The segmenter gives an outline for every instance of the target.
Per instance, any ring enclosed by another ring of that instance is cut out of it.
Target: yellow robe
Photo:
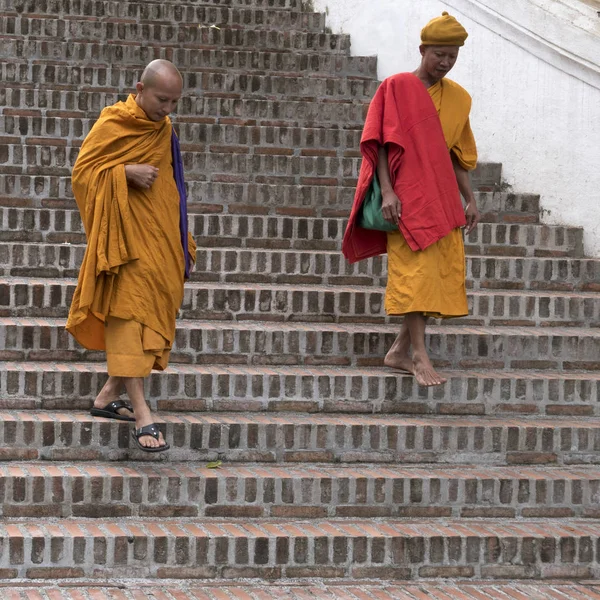
[[[179,196],[173,175],[171,152],[172,123],[168,117],[159,122],[151,121],[137,104],[133,95],[127,101],[105,108],[84,142],[73,170],[72,185],[87,237],[87,245],[66,328],[87,349],[104,350],[123,352],[117,358],[109,356],[109,374],[120,376],[146,376],[153,367],[161,369],[166,366],[169,351],[175,336],[175,319],[183,297],[184,259],[179,227]],[[158,176],[150,189],[144,190],[128,187],[125,174],[126,164],[151,164],[159,169]],[[188,251],[195,261],[195,244],[190,235]],[[136,337],[137,351],[130,351],[131,341],[130,336]],[[120,365],[119,372],[111,372],[111,365]]]
[[[400,232],[390,232],[387,236],[388,276],[385,300],[385,308],[388,315],[397,315],[418,312],[435,317],[455,317],[468,315],[465,281],[465,258],[462,231],[456,228],[448,235],[422,251],[412,252]],[[476,146],[469,120],[471,97],[461,86],[445,78],[427,89],[437,109],[448,148],[456,157],[460,165],[467,170],[476,168],[477,158]]]

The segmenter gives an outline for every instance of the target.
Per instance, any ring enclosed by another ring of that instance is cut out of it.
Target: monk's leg
[[[123,381],[121,377],[109,376],[109,377],[102,389],[99,393],[94,402],[94,408],[102,409],[112,402],[119,398],[123,388]],[[116,411],[120,415],[132,417],[133,415],[130,411],[125,408],[121,408]]]
[[[138,377],[124,377],[123,380],[134,411],[134,415],[136,419],[136,429],[152,424],[154,420],[145,399],[144,390],[144,378]],[[145,447],[158,447],[166,444],[161,432],[159,441],[152,436],[144,435],[139,438],[139,443]]]
[[[400,332],[384,359],[384,365],[391,368],[408,372],[414,374],[414,365],[409,353],[411,344],[410,334],[406,319],[404,319]]]
[[[413,355],[414,373],[418,383],[424,386],[431,386],[440,385],[448,381],[436,372],[432,365],[427,352],[425,344],[425,331],[427,319],[422,313],[413,312],[415,313],[408,313],[405,317],[405,322],[407,326],[413,351]]]

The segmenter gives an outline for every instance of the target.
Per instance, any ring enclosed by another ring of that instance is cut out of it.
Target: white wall
[[[517,192],[540,193],[544,223],[585,226],[585,250],[589,256],[600,256],[600,66],[600,20],[590,6],[570,0],[315,0],[315,9],[328,13],[328,25],[336,32],[342,31],[351,35],[353,55],[377,55],[380,79],[397,72],[416,69],[420,58],[418,49],[420,31],[427,21],[447,10],[463,24],[470,35],[450,76],[466,88],[473,97],[472,123],[482,161],[502,162],[505,181]],[[504,8],[509,16],[499,13]]]

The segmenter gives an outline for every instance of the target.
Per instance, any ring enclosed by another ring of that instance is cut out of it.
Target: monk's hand
[[[476,205],[474,201],[469,201],[466,206],[465,211],[466,222],[465,231],[467,235],[475,228],[480,221],[481,217]]]
[[[148,189],[152,186],[158,175],[159,169],[149,164],[134,164],[124,166],[128,185],[141,189]]]
[[[399,227],[400,217],[401,219],[401,202],[396,193],[392,191],[382,193],[382,215],[385,220]]]

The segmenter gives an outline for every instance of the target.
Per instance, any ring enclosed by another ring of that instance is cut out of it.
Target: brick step
[[[196,85],[196,78],[204,73],[232,74],[237,71],[250,76],[281,72],[287,75],[306,76],[307,72],[340,77],[364,77],[377,78],[376,57],[356,57],[338,54],[310,53],[310,46],[302,52],[268,50],[264,51],[231,49],[218,46],[213,48],[191,47],[192,43],[181,41],[178,47],[169,47],[173,42],[153,46],[143,42],[144,37],[153,33],[142,31],[136,35],[126,30],[120,33],[124,38],[138,42],[113,40],[93,43],[86,41],[22,40],[0,35],[1,52],[0,57],[8,61],[16,56],[34,61],[47,60],[66,62],[78,60],[85,64],[93,64],[98,68],[105,68],[117,62],[138,72],[140,66],[156,58],[168,58],[174,62],[191,85]],[[196,25],[192,31],[199,30]],[[99,33],[99,40],[104,37]]]
[[[340,218],[326,218],[232,214],[199,214],[191,213],[188,220],[190,229],[198,245],[205,247],[231,247],[312,250],[340,250],[347,220]],[[472,255],[498,255],[554,257],[562,256],[583,257],[583,229],[574,227],[521,223],[512,224],[482,223],[465,238],[466,252]],[[41,210],[18,208],[8,208],[0,206],[0,242],[35,242],[85,244],[85,236],[79,213],[76,209]],[[486,194],[480,192],[475,195],[481,201]]]
[[[279,149],[265,149],[227,144],[202,148],[200,151],[189,151],[183,152],[184,167],[189,180],[205,180],[209,172],[212,181],[222,181],[232,183],[262,183],[273,182],[291,185],[307,185],[352,186],[356,184],[361,160],[357,151],[351,151],[355,156],[342,157],[290,155],[288,149],[284,149],[285,154],[278,154]],[[47,140],[51,143],[42,145],[0,144],[0,163],[5,173],[13,174],[70,176],[79,151],[79,146],[66,145],[66,140]]]
[[[349,265],[339,251],[311,251],[225,248],[208,249],[198,248],[196,269],[191,276],[193,280],[233,282],[308,284],[385,285],[387,274],[387,257],[383,256]],[[600,282],[600,259],[487,256],[468,256],[466,261],[468,286],[478,289],[515,289],[580,291],[598,291]],[[52,276],[51,271],[45,274]]]
[[[600,375],[596,372],[585,373],[546,371],[473,370],[443,371],[448,381],[440,387],[420,388],[413,376],[378,367],[361,368],[322,366],[298,367],[287,366],[191,365],[172,363],[164,374],[152,373],[146,388],[146,396],[153,410],[184,411],[283,412],[374,413],[459,415],[463,414],[482,415],[600,416]],[[106,363],[47,363],[38,361],[26,363],[11,361],[0,364],[0,406],[11,409],[88,410],[106,379]]]
[[[365,285],[386,286],[387,258],[383,256],[349,265],[339,251],[323,251],[273,250],[237,248],[201,248],[197,249],[197,261],[195,269],[191,274],[191,280],[227,283],[245,283],[319,285]],[[598,291],[600,287],[600,259],[487,256],[467,256],[467,287],[471,289],[574,291]],[[85,246],[68,244],[18,243],[12,247],[8,244],[3,245],[3,275],[27,277],[77,277]],[[20,259],[19,247],[27,250]]]
[[[433,416],[414,417],[385,414],[375,415],[284,413],[161,413],[156,419],[171,447],[169,454],[151,455],[138,449],[131,436],[132,423],[94,418],[88,412],[11,410],[0,412],[0,431],[3,460],[130,461],[198,461],[217,460],[257,463],[376,463],[498,465],[552,464],[569,465],[599,463],[600,418],[549,417]]]
[[[178,320],[171,361],[185,364],[270,365],[308,366],[325,365],[350,366],[382,366],[383,358],[397,335],[399,328],[397,324],[372,324],[305,322]],[[543,328],[444,325],[430,327],[426,337],[432,359],[440,368],[469,369],[485,368],[502,369],[596,370],[600,368],[600,328],[554,327]],[[12,335],[0,341],[3,360],[28,360],[104,360],[104,354],[79,347],[66,333],[59,334],[65,323],[61,321],[3,317],[0,321],[0,329],[11,328]]]
[[[259,98],[231,97],[225,91],[220,98],[215,91],[208,96],[197,96],[186,91],[186,95],[178,102],[176,118],[177,123],[215,122],[246,124],[264,126],[283,124],[290,126],[322,126],[342,128],[363,127],[364,116],[368,100],[318,98],[320,101]],[[4,107],[3,114],[20,119],[29,119],[32,115],[36,118],[61,119],[76,119],[97,118],[103,108],[127,97],[126,93],[103,91],[73,91],[57,89],[36,89],[32,87],[12,86],[8,89],[0,87],[0,106]],[[500,165],[496,165],[497,171],[493,176],[492,184],[499,184]]]
[[[367,286],[350,286],[251,284],[228,284],[205,282],[188,282],[185,287],[184,298],[179,315],[184,319],[249,320],[311,322],[368,323],[399,322],[401,317],[386,317],[384,309],[384,289]],[[589,293],[521,291],[517,296],[513,291],[491,290],[472,290],[468,292],[469,316],[460,320],[461,325],[564,327],[600,327],[600,293]],[[39,317],[66,317],[75,286],[75,280],[56,279],[0,278],[0,317],[35,318],[39,325]]]
[[[170,518],[203,517],[260,518],[394,517],[425,518],[599,518],[598,498],[600,493],[600,466],[559,467],[452,467],[432,464],[426,468],[361,464],[351,466],[317,465],[257,466],[225,463],[219,470],[186,463],[163,465],[157,463],[120,466],[110,463],[93,464],[27,462],[0,466],[0,509],[2,518],[39,517],[55,518],[66,517],[106,518],[141,517]]]
[[[83,47],[87,55],[68,56],[69,59],[97,59],[101,57],[101,42],[111,30],[117,36],[122,30],[125,40],[114,39],[117,44],[125,52],[127,36],[131,42],[142,42],[147,35],[149,57],[158,58],[170,58],[173,51],[178,48],[192,48],[225,47],[256,49],[295,52],[322,52],[326,54],[349,55],[350,45],[350,35],[293,30],[232,28],[228,27],[220,28],[210,27],[211,23],[185,25],[145,24],[131,23],[117,25],[93,20],[88,22],[90,39]],[[4,35],[3,45],[12,46],[15,40],[12,53],[5,49],[1,55],[5,64],[26,66],[28,61],[14,60],[21,55],[14,53],[19,49],[25,49],[27,41],[24,37]],[[49,64],[61,64],[60,59],[51,60]],[[166,53],[159,55],[155,54],[162,47]],[[138,72],[143,66],[138,65],[134,72]],[[76,67],[74,72],[79,73],[81,69]],[[46,41],[51,42],[53,37],[48,37]],[[31,58],[43,58],[43,55]],[[114,74],[119,71],[115,67]],[[29,58],[23,54],[24,59]],[[98,32],[95,36],[94,29]],[[86,41],[84,36],[81,41]]]
[[[73,6],[69,13],[61,12],[43,13],[36,11],[16,15],[4,13],[0,18],[0,33],[5,35],[22,36],[26,38],[47,37],[58,37],[64,39],[78,39],[96,40],[99,32],[105,33],[104,39],[111,39],[116,36],[126,40],[132,38],[122,37],[118,32],[126,25],[135,26],[148,25],[151,33],[160,25],[171,27],[165,31],[170,34],[173,28],[183,25],[201,27],[217,26],[221,28],[235,28],[288,29],[321,32],[325,29],[326,17],[324,13],[275,9],[264,6],[260,8],[235,6],[221,6],[209,3],[185,4],[179,5],[147,2],[125,3],[112,2],[100,3],[88,3],[88,7],[97,7],[105,12],[101,15],[82,14],[85,5]],[[61,2],[63,8],[65,3]]]
[[[189,212],[213,214],[225,211],[246,216],[274,214],[297,216],[347,217],[355,194],[355,187],[349,186],[324,185],[310,178],[304,178],[306,185],[275,184],[271,183],[275,178],[261,177],[260,183],[228,183],[224,181],[207,182],[194,180],[187,178]],[[0,205],[32,208],[71,209],[75,208],[69,176],[54,176],[46,174],[53,168],[38,167],[33,174],[0,174]],[[475,197],[484,221],[523,224],[537,224],[539,220],[539,197],[528,194],[513,194],[476,191]],[[214,179],[226,179],[227,175],[217,175]],[[579,234],[575,234],[574,245]],[[12,168],[4,167],[5,172]]]
[[[344,99],[351,97],[361,101],[372,98],[378,85],[377,81],[371,78],[358,77],[346,78],[326,74],[312,73],[305,74],[301,77],[294,74],[247,74],[235,71],[226,73],[194,72],[183,72],[186,92],[193,94],[216,94],[220,97],[226,96],[235,97],[243,95],[249,98],[265,99],[268,94],[274,101],[285,97],[289,100],[317,100],[323,97],[334,99]],[[46,62],[33,64],[0,61],[0,81],[8,85],[31,83],[46,86],[60,86],[66,91],[106,91],[113,93],[134,89],[142,70],[110,68],[89,66],[77,67],[67,64]]]
[[[10,14],[28,14],[37,15],[44,14],[59,15],[67,17],[75,15],[94,17],[123,17],[140,18],[145,11],[151,11],[152,17],[161,18],[165,10],[170,15],[179,11],[202,6],[242,7],[270,9],[281,9],[291,11],[304,11],[303,0],[142,0],[98,0],[83,2],[79,0],[0,0],[0,11]]]
[[[459,597],[463,600],[506,600],[510,598],[545,600],[587,600],[600,598],[600,586],[592,581],[581,581],[574,583],[527,581],[509,582],[496,580],[492,583],[467,581],[403,583],[396,581],[355,581],[344,584],[337,580],[331,581],[304,583],[300,580],[289,583],[262,581],[258,583],[245,580],[241,582],[219,580],[213,583],[175,582],[152,584],[151,580],[139,581],[129,584],[123,579],[116,584],[108,582],[102,587],[84,582],[79,585],[71,582],[68,586],[45,583],[43,589],[37,588],[38,592],[49,594],[41,598],[50,600],[56,596],[49,595],[56,592],[62,600],[79,600],[88,594],[96,600],[115,600],[116,589],[120,600],[154,600],[158,597],[176,598],[180,600],[222,600],[225,591],[233,598],[250,598],[252,594],[263,600],[305,600],[309,598],[347,599],[374,598],[381,600],[414,600],[422,597],[431,600],[446,600]],[[10,585],[10,592],[25,594],[32,588],[15,583]],[[8,600],[17,600],[23,596],[8,596]]]
[[[159,578],[233,578],[290,579],[298,577],[375,578],[389,577],[398,580],[438,577],[468,578],[553,579],[568,578],[591,579],[599,576],[597,545],[600,541],[600,525],[589,520],[569,519],[562,521],[477,520],[466,523],[462,520],[384,520],[343,519],[285,520],[276,519],[204,520],[107,519],[90,521],[72,518],[54,522],[36,519],[1,523],[0,530],[1,545],[0,566],[7,577],[42,578],[80,577],[95,578],[147,577]]]
[[[351,129],[296,127],[284,125],[279,126],[255,126],[220,123],[195,123],[194,124],[182,123],[177,125],[179,136],[183,151],[207,151],[210,145],[257,147],[257,152],[269,150],[274,153],[288,155],[301,154],[303,150],[319,150],[319,155],[342,156],[348,151],[355,152],[359,145],[362,132],[360,128]],[[40,140],[45,140],[46,145],[66,145],[79,147],[94,123],[96,119],[41,119],[33,117],[27,119],[4,115],[0,120],[0,133],[3,143],[18,144],[34,147],[40,145]]]

